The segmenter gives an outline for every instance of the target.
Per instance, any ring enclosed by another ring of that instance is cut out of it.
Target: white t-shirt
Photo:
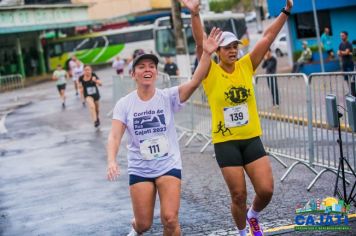
[[[73,68],[72,73],[72,80],[75,81],[79,79],[79,77],[83,75],[84,73],[84,65],[82,64],[81,63],[79,67],[77,64],[77,66]]]
[[[124,69],[125,61],[123,59],[117,60],[115,59],[113,62],[112,67],[117,70],[122,70]]]
[[[128,138],[128,145],[127,143],[128,152],[127,156],[128,160],[128,174],[136,175],[149,178],[153,178],[161,176],[173,168],[180,169],[182,168],[179,146],[174,121],[174,113],[180,110],[183,106],[179,98],[178,87],[163,89],[156,89],[153,97],[147,101],[142,101],[137,94],[137,90],[130,93],[118,101],[113,112],[113,119],[121,121],[127,126]]]

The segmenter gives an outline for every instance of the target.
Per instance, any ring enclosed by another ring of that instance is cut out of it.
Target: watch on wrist
[[[284,8],[283,9],[282,7],[281,12],[287,15],[288,16],[290,16],[291,13]]]

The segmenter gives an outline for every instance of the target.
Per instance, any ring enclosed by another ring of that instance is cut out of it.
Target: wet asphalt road
[[[75,95],[72,84],[68,84],[67,94],[68,100],[66,109],[62,110],[54,82],[45,83],[21,90],[0,94],[0,103],[9,105],[13,111],[7,115],[5,124],[8,132],[0,135],[0,235],[10,236],[25,235],[115,235],[122,236],[128,233],[132,216],[128,189],[127,162],[123,145],[118,157],[122,174],[117,182],[108,182],[105,177],[106,165],[106,141],[110,125],[110,117],[106,116],[113,107],[111,85],[111,69],[103,69],[97,72],[105,84],[100,89],[102,97],[101,102],[101,117],[102,127],[98,130],[94,128],[86,108],[83,108],[79,100]],[[180,217],[183,235],[237,235],[229,210],[230,201],[228,191],[215,161],[212,157],[212,149],[211,145],[202,155],[199,151],[204,144],[195,139],[189,147],[185,148],[184,144],[188,137],[182,139],[183,178]],[[324,198],[333,194],[334,174],[325,174],[309,192],[305,190],[314,175],[302,166],[298,166],[284,182],[279,181],[286,169],[272,159],[275,182],[275,193],[271,203],[262,214],[261,219],[266,230],[293,223],[295,206],[300,202],[315,198]],[[341,233],[329,232],[296,233],[287,229],[284,235],[356,235],[356,223],[352,221],[353,230]],[[159,204],[157,201],[153,226],[146,235],[163,235],[159,217]],[[253,188],[248,181],[248,203],[252,202]],[[19,108],[15,104],[27,104]]]

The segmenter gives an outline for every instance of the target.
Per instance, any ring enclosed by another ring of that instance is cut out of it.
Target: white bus
[[[218,27],[224,31],[229,31],[234,33],[243,43],[242,49],[245,53],[248,51],[249,43],[249,39],[245,19],[245,15],[240,13],[223,12],[225,13],[218,13],[202,14],[201,18],[204,29],[206,33],[209,33],[213,27]],[[174,31],[171,26],[171,22],[169,17],[161,17],[156,20],[154,24],[155,52],[161,57],[172,56],[176,56],[176,47]],[[186,39],[186,43],[191,56],[191,62],[194,63],[195,48],[195,44],[194,39],[192,35],[190,15],[183,14],[182,18],[184,30],[184,35]]]

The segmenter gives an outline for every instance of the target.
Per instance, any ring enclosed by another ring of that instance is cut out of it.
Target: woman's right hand
[[[219,28],[213,27],[208,37],[204,34],[203,41],[203,48],[204,52],[210,55],[216,51],[220,44],[222,39],[221,38],[222,32]]]
[[[120,169],[116,161],[110,161],[108,162],[107,171],[107,178],[109,181],[113,181],[117,180],[117,179],[120,174]]]
[[[200,0],[180,0],[190,11],[193,14],[198,14],[200,9],[199,8],[200,4]]]

